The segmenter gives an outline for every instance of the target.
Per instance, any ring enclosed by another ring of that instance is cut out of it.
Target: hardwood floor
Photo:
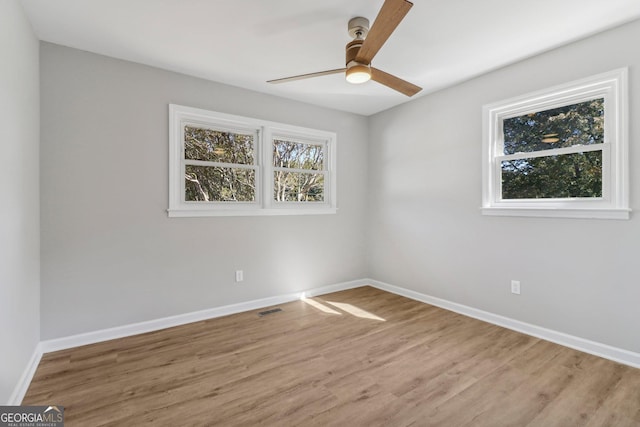
[[[364,287],[280,305],[283,311],[261,317],[254,311],[44,355],[23,403],[27,405],[64,405],[66,426],[212,425],[231,426],[537,426],[640,426],[640,370],[635,369],[369,287]]]

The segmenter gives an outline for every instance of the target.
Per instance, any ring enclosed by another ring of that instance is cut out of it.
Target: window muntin
[[[169,216],[267,215],[324,214],[336,212],[335,147],[336,137],[335,133],[248,118],[170,104]],[[275,182],[278,174],[281,187]]]
[[[273,148],[273,182],[274,188],[273,197],[275,202],[325,202],[325,186],[327,182],[325,176],[327,172],[325,168],[326,144],[309,142],[274,137],[272,142]]]
[[[627,69],[620,69],[483,107],[484,124],[483,203],[482,213],[488,215],[537,216],[628,219],[630,210],[628,204],[628,178]]]

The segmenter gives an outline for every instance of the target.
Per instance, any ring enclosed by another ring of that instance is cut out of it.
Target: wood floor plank
[[[281,312],[259,318],[257,310],[44,355],[22,404],[38,405],[57,404],[65,406],[66,426],[220,425],[225,426],[526,426],[640,426],[640,370],[635,369],[373,288],[364,287],[280,305]]]

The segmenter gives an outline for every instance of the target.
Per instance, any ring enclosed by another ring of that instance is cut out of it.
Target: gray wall
[[[367,148],[367,118],[278,98],[47,43],[41,43],[42,136],[41,140],[42,272],[42,339],[54,338],[313,288],[366,277],[364,222],[366,202]],[[338,215],[302,216],[183,218],[168,218],[168,103],[177,104],[338,132]],[[234,283],[234,270],[244,269],[244,283]]]
[[[636,43],[640,38],[640,21],[632,23],[546,53],[371,117],[369,239],[368,261],[371,278],[526,322],[640,353],[640,215],[640,145],[639,109],[640,105],[640,52]],[[480,215],[481,187],[482,105],[617,68],[630,66],[630,131],[631,207],[635,210],[630,221],[491,217]],[[510,279],[521,280],[522,294],[518,296],[510,293]]]
[[[0,404],[7,402],[33,353],[39,340],[40,327],[39,266],[40,259],[39,220],[39,46],[18,0],[2,0],[0,4],[0,56],[2,63],[0,70],[0,199],[0,343]]]

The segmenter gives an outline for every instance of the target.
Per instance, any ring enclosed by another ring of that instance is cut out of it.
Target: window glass
[[[274,200],[280,202],[324,202],[325,180],[324,173],[308,173],[307,170],[318,171],[324,171],[325,145],[273,138],[274,191]]]
[[[254,153],[255,135],[253,134],[202,128],[191,126],[184,126],[185,187],[185,202],[255,202],[255,170],[250,168],[233,167],[231,166],[254,165]],[[230,164],[229,168],[219,164]]]
[[[505,119],[503,121],[504,147],[504,154],[512,154],[520,152],[530,152],[582,145],[602,144],[604,140],[604,98],[599,98],[593,100],[541,111]]]
[[[227,163],[246,164],[254,164],[254,135],[199,128],[189,126],[185,126],[185,144],[184,151],[185,159]]]
[[[602,197],[602,150],[583,153],[578,153],[501,161],[502,173],[502,199],[531,199],[554,198],[597,198]]]
[[[279,167],[301,169],[323,170],[324,154],[324,150],[322,145],[310,144],[284,140],[274,139],[273,144],[273,165]]]
[[[251,169],[232,168],[226,167],[185,165],[185,200],[189,202],[210,202],[214,201],[227,202],[251,202],[255,200],[255,170]]]
[[[296,202],[324,202],[324,174],[303,173],[280,171],[274,172],[274,200],[281,202],[295,201]]]

